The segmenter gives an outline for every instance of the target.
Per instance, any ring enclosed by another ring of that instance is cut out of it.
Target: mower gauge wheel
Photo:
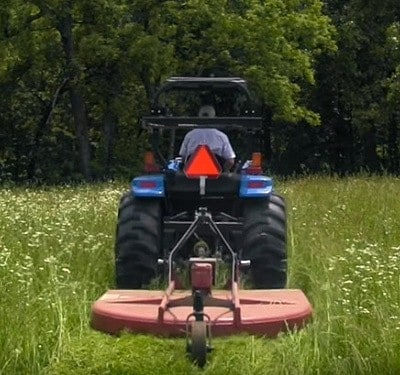
[[[201,368],[205,366],[206,362],[207,352],[208,351],[207,346],[207,323],[204,321],[191,321],[191,340],[190,351],[192,360],[195,364]]]

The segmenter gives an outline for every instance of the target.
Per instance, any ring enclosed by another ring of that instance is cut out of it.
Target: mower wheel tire
[[[156,199],[137,199],[129,192],[122,196],[119,207],[116,233],[115,248],[116,289],[139,289],[150,283],[151,279],[156,275],[158,257],[161,253],[162,235],[162,215],[161,202]]]
[[[190,349],[192,362],[193,361],[198,367],[202,368],[205,366],[207,357],[207,326],[205,321],[193,321],[191,324],[191,344]]]
[[[285,288],[287,280],[286,230],[286,216],[284,199],[280,196],[273,193],[271,196],[265,199],[253,199],[245,201],[244,206],[244,220],[243,233],[242,258],[251,261],[250,266],[250,271],[253,287],[257,289],[280,289]]]

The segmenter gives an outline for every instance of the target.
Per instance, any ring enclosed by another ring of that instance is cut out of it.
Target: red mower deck
[[[239,290],[235,284],[232,290],[214,290],[211,296],[204,298],[204,313],[209,322],[213,336],[224,336],[246,332],[254,335],[274,337],[280,332],[303,327],[312,315],[312,307],[302,291],[293,289],[275,290]],[[173,283],[166,291],[146,290],[109,290],[93,304],[91,325],[94,329],[111,334],[117,334],[124,330],[137,333],[147,333],[168,336],[185,336],[187,331],[187,323],[190,316],[193,312],[193,299],[191,291],[174,290]]]

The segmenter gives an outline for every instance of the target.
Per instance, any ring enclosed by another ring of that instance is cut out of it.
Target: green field
[[[116,184],[40,189],[0,188],[0,374],[144,374],[396,374],[400,372],[400,179],[389,177],[358,177],[342,179],[320,177],[286,181],[278,184],[278,189],[287,199],[289,223],[289,287],[303,289],[314,306],[314,319],[307,329],[295,334],[286,334],[274,340],[245,336],[214,340],[215,350],[206,369],[202,371],[192,366],[186,358],[184,340],[127,335],[116,338],[92,331],[89,327],[90,304],[108,288],[113,287],[113,240],[119,196],[125,186]]]

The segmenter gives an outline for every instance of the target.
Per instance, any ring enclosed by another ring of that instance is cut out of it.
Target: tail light
[[[262,156],[260,152],[255,152],[253,153],[252,154],[251,165],[247,168],[246,173],[249,174],[254,175],[261,174],[263,173],[261,163],[262,165]]]
[[[252,189],[261,189],[266,187],[266,182],[264,181],[248,181],[247,184],[247,188]]]
[[[260,152],[254,152],[252,155],[252,166],[255,167],[260,167],[261,169],[261,165],[262,157]]]
[[[138,186],[139,188],[144,189],[155,189],[157,186],[157,182],[155,181],[139,181]]]
[[[147,173],[152,173],[159,172],[160,170],[159,166],[156,163],[155,157],[153,152],[149,151],[146,151],[144,157],[144,171]]]

